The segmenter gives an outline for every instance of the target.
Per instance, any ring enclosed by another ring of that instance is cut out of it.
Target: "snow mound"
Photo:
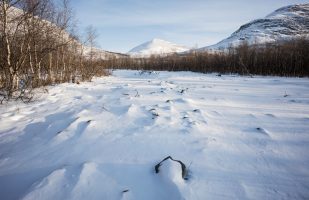
[[[185,187],[185,182],[183,178],[182,177],[182,172],[181,167],[178,163],[171,160],[166,160],[162,165],[161,167],[160,165],[159,180],[160,184],[164,186],[169,192],[169,199],[183,199],[183,195],[181,193],[181,189]]]
[[[35,184],[34,185],[32,189],[30,190],[31,192],[24,197],[23,200],[42,199],[50,200],[57,199],[62,199],[64,198],[63,194],[64,194],[63,190],[65,187],[66,182],[65,181],[65,174],[66,170],[64,169],[60,169],[53,172],[41,181]],[[48,196],[45,195],[48,194]]]

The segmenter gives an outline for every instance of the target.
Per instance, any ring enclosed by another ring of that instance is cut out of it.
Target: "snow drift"
[[[309,135],[309,109],[308,78],[246,77],[227,75],[218,76],[187,72],[173,72],[141,73],[137,71],[114,71],[113,76],[95,79],[91,82],[76,84],[64,84],[48,87],[48,92],[35,102],[28,104],[14,102],[0,106],[0,197],[5,200],[22,199],[70,199],[74,200],[87,199],[177,200],[182,199],[194,200],[215,199],[309,199],[309,159],[308,155]],[[188,170],[188,180],[183,179],[181,167],[179,163],[166,160],[160,167],[158,174],[154,168],[161,160],[169,155],[185,164]]]

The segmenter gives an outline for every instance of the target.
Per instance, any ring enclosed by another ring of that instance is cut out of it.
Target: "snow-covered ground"
[[[0,107],[0,199],[75,199],[145,199],[149,200],[168,199],[217,199],[309,199],[309,79],[269,77],[243,77],[228,75],[220,76],[183,72],[140,73],[136,71],[115,71],[113,76],[95,79],[92,83],[72,84],[63,84],[48,88],[49,93],[42,96],[41,100],[28,104],[12,102]],[[180,164],[169,161],[164,162],[157,175],[154,166],[168,155],[180,160],[189,168],[188,180],[182,179]]]

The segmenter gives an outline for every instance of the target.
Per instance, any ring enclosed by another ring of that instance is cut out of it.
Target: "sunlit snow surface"
[[[95,79],[92,83],[64,84],[47,88],[50,92],[31,104],[25,104],[13,102],[0,106],[0,199],[75,199],[135,199],[139,200],[178,199],[309,199],[309,79],[269,77],[243,77],[228,75],[221,76],[184,72],[162,72],[141,74],[137,71],[114,71],[113,76]],[[158,174],[155,173],[154,166],[168,155],[183,162],[189,167],[189,180],[181,179],[181,167],[171,161],[162,165]]]

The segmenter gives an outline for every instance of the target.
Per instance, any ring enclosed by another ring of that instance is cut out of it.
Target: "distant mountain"
[[[164,40],[158,39],[154,39],[150,41],[142,44],[134,48],[128,52],[129,55],[135,57],[149,57],[152,55],[165,55],[173,53],[178,53],[186,51],[190,50],[189,49],[189,48],[169,42]]]
[[[214,50],[225,49],[231,46],[237,46],[245,41],[249,44],[257,43],[258,44],[269,43],[278,41],[287,40],[299,37],[309,37],[309,4],[300,4],[298,5],[294,5],[283,7],[275,11],[264,18],[255,20],[242,26],[235,32],[229,37],[225,39],[214,45],[206,47],[199,49],[200,51],[209,50]]]
[[[127,56],[129,55],[120,53],[107,51],[99,48],[92,48],[92,52],[91,49],[91,47],[87,46],[84,46],[84,48],[83,55],[88,58],[92,57],[90,56],[92,55],[94,59],[100,59],[104,60],[115,59],[129,57]]]

